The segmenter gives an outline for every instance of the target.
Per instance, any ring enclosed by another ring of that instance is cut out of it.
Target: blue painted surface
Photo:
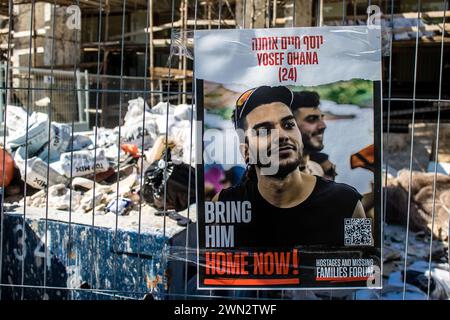
[[[45,285],[54,289],[25,288],[2,286],[1,299],[73,299],[101,299],[126,298],[141,298],[147,293],[151,292],[155,298],[161,298],[167,287],[167,281],[165,277],[168,238],[161,235],[141,234],[139,239],[138,233],[106,228],[48,220],[47,225],[45,219],[25,219],[25,240],[22,231],[23,220],[21,214],[5,214],[3,233],[3,259],[2,284],[17,285],[23,284],[27,286],[44,286],[44,273],[46,278]],[[47,259],[45,259],[45,230],[47,230]],[[84,288],[88,290],[67,290],[67,288],[76,289]]]

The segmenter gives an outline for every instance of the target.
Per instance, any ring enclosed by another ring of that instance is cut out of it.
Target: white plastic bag
[[[146,126],[142,127],[143,121],[142,115],[131,121],[126,122],[122,129],[121,136],[123,137],[122,142],[125,143],[136,144],[140,149],[142,146],[142,137],[144,137],[144,150],[150,148],[154,143],[157,137],[158,133],[156,122],[150,117],[149,118],[146,113],[145,121],[145,125]]]
[[[167,102],[159,102],[159,103],[152,107],[150,111],[152,114],[159,115],[165,115],[167,112]],[[173,105],[169,104],[169,114],[173,114],[174,112],[175,108]]]
[[[93,146],[93,142],[92,141],[89,137],[79,134],[73,136],[73,144],[69,142],[68,146],[67,151],[71,151],[70,150],[72,146],[72,150],[77,151],[86,149]]]
[[[125,123],[121,129],[121,135],[122,143],[136,144],[140,148],[142,148],[142,137],[144,137],[144,150],[152,146],[158,134],[158,129],[155,120],[161,116],[153,114],[143,98],[139,97],[139,98],[128,101],[128,111],[124,119]],[[145,123],[143,127],[144,116],[145,118]]]
[[[48,132],[49,128],[48,121],[48,116],[43,113],[33,113],[30,117],[28,121],[28,131],[26,128],[26,116],[23,124],[17,123],[13,125],[22,128],[16,131],[13,130],[13,134],[8,137],[8,143],[12,149],[28,144],[28,155],[34,156],[39,149],[48,141]],[[20,120],[17,117],[16,120]],[[9,122],[9,119],[6,121]]]
[[[181,105],[177,105],[174,111],[174,115],[175,119],[180,121],[185,120],[189,120],[191,119],[192,105],[184,104],[179,104]]]
[[[76,151],[63,153],[60,158],[61,167],[63,172],[66,177],[71,177],[71,165],[72,167],[72,177],[81,176],[85,176],[94,173],[94,168],[96,173],[104,172],[108,170],[110,166],[106,158],[104,149],[97,149],[96,156],[96,161],[94,164],[94,150],[91,151],[87,150]],[[71,163],[71,157],[73,154],[73,159]]]
[[[183,162],[191,165],[195,163],[195,136],[191,136],[191,124],[189,120],[184,120],[176,123],[171,129],[169,133],[170,137],[176,142],[176,145],[172,151],[171,155],[173,161]]]
[[[21,107],[9,105],[7,107],[6,123],[6,127],[8,130],[9,136],[17,136],[17,135],[22,133],[25,129],[26,123],[28,116],[27,112]],[[31,125],[31,123],[28,124]]]
[[[48,175],[48,185],[50,186],[58,184],[64,184],[68,181],[65,177],[60,174],[50,166],[48,167],[46,162],[38,157],[34,157],[30,158],[26,161],[25,160],[25,147],[20,147],[16,152],[14,158],[15,162],[19,169],[21,174],[22,180],[31,186],[38,189],[44,189],[47,185],[47,169],[49,170]],[[25,179],[25,162],[26,162],[26,178],[26,182]]]
[[[137,97],[139,98],[133,99],[128,101],[128,110],[124,118],[125,124],[128,122],[135,122],[136,118],[142,117],[143,112],[147,113],[151,111],[149,107],[142,97]]]
[[[117,144],[117,134],[114,129],[110,129],[99,127],[97,129],[97,148],[101,148],[111,146],[109,145]],[[93,129],[94,134],[91,134],[92,141],[96,142],[95,141],[95,126]]]
[[[50,130],[50,162],[59,160],[61,153],[65,152],[68,148],[70,142],[71,136],[71,126],[67,124],[52,122]],[[44,147],[38,157],[45,161],[48,156],[48,148]]]

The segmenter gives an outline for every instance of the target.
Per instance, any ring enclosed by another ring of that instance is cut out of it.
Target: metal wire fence
[[[87,72],[82,73],[78,70],[75,72],[56,70],[51,71],[46,69],[42,69],[21,67],[13,67],[9,69],[12,74],[12,82],[13,86],[9,89],[8,95],[2,105],[2,110],[6,109],[4,104],[8,104],[18,106],[25,106],[28,101],[31,103],[30,110],[38,112],[47,112],[51,87],[53,100],[53,105],[58,107],[53,112],[54,120],[60,122],[70,122],[73,117],[77,123],[89,123],[89,115],[87,111],[89,108],[89,80]],[[1,67],[2,77],[6,80],[6,64]],[[28,93],[27,86],[29,79],[32,90]],[[31,93],[31,97],[27,96]]]
[[[20,175],[27,183],[40,169],[42,184],[25,183],[15,192],[9,192],[5,185],[7,172],[3,170],[3,185],[0,234],[0,298],[5,299],[138,299],[149,297],[160,299],[239,298],[239,292],[224,293],[209,291],[195,292],[188,281],[188,264],[195,260],[196,248],[188,245],[195,231],[177,224],[167,213],[167,184],[164,189],[163,207],[160,212],[150,209],[138,195],[130,215],[124,216],[99,214],[105,206],[101,201],[113,201],[113,212],[119,212],[125,188],[127,196],[135,198],[144,183],[144,157],[132,158],[120,148],[124,141],[134,141],[144,151],[150,125],[157,126],[164,142],[164,155],[168,155],[170,111],[174,104],[195,107],[195,86],[192,80],[192,62],[176,43],[180,33],[198,29],[296,26],[305,25],[363,25],[367,23],[367,8],[376,4],[382,12],[383,38],[383,138],[383,218],[386,223],[388,206],[392,202],[406,201],[402,227],[385,229],[384,240],[395,245],[383,250],[386,263],[396,254],[400,255],[402,289],[400,299],[414,298],[414,291],[409,287],[408,268],[417,258],[413,251],[426,247],[425,298],[430,299],[437,285],[433,279],[436,247],[441,248],[446,258],[441,254],[441,270],[448,272],[448,237],[442,241],[436,239],[436,213],[443,208],[448,214],[439,220],[448,230],[449,212],[438,198],[440,162],[447,162],[445,145],[450,102],[448,58],[449,25],[446,18],[450,16],[447,0],[427,2],[415,1],[313,1],[311,19],[305,23],[297,8],[307,5],[308,1],[226,1],[171,0],[170,4],[160,4],[152,0],[97,0],[87,4],[83,1],[49,1],[44,9],[47,23],[45,53],[51,63],[42,68],[33,61],[39,36],[39,3],[33,0],[26,4],[30,15],[21,17],[28,27],[18,31],[12,23],[17,3],[9,0],[5,13],[10,17],[4,43],[6,63],[0,68],[0,107],[5,130],[1,144],[7,146],[8,128],[18,115],[10,109],[21,105],[29,116],[32,112],[46,114],[36,148],[32,117],[27,116],[18,121],[24,140]],[[430,234],[411,233],[411,220],[416,213],[414,191],[418,179],[413,172],[418,169],[433,174],[429,183],[431,198]],[[55,135],[54,122],[65,123],[69,137],[65,179],[52,167],[51,154],[58,147],[51,143]],[[89,177],[94,181],[107,181],[107,184],[91,183],[83,193],[77,190],[77,143],[91,150],[92,166]],[[84,69],[79,58],[71,64],[62,66],[55,63],[62,30],[84,51],[77,52],[90,61]],[[362,299],[368,296],[340,289],[316,292],[282,292],[278,299]],[[389,170],[394,164],[408,169],[406,198],[389,192]],[[162,123],[155,123],[143,114],[127,128],[131,99],[142,108],[160,106]],[[78,12],[96,18],[88,31],[98,38],[84,46],[77,26]],[[190,134],[184,139],[190,147],[188,159],[192,159],[194,135],[194,111],[189,114]],[[429,150],[427,168],[418,165],[423,149]],[[389,292],[384,289],[370,294],[370,299],[384,299]],[[182,215],[195,221],[195,206],[189,206]],[[168,264],[175,262],[184,265],[167,277]],[[83,145],[79,131],[90,137],[91,144]],[[142,19],[134,21],[133,10],[140,10]],[[22,53],[21,59],[12,59],[18,47]],[[263,292],[256,292],[255,297],[263,299],[269,297]],[[188,198],[195,192],[189,179]],[[128,135],[133,126],[142,134]],[[139,38],[138,44],[127,42],[130,37]],[[36,165],[36,154],[41,154],[41,166]],[[163,17],[167,20],[158,26],[154,21]],[[4,169],[8,158],[3,154],[1,161]],[[106,171],[99,164],[107,158]],[[403,140],[402,148],[396,146],[398,139]],[[62,20],[65,25],[61,30],[57,26]],[[60,7],[73,9],[61,13]],[[140,27],[131,31],[133,22]],[[15,41],[25,31],[28,35]],[[103,148],[106,155],[96,151]]]

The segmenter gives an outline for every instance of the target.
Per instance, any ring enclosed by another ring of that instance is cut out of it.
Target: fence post
[[[88,129],[89,129],[90,123],[90,114],[89,107],[90,109],[89,98],[89,75],[87,70],[85,70],[84,73],[84,77],[85,77],[84,81],[85,97],[85,114],[86,116],[85,121],[86,119]]]
[[[323,0],[318,0],[317,6],[316,19],[316,26],[317,26],[321,27],[323,23]]]
[[[78,114],[78,121],[79,123],[82,122],[83,116],[83,102],[81,90],[81,77],[79,69],[77,69],[76,72],[76,84],[77,96]]]
[[[0,85],[2,89],[0,91],[0,134],[4,134],[4,127],[2,123],[3,123],[4,119],[5,101],[3,97],[3,94],[7,91],[4,89],[7,85],[6,80],[6,63],[2,63],[1,65],[0,63]]]
[[[160,102],[163,102],[164,101],[163,96],[163,83],[161,79],[158,80],[158,81],[160,93],[159,100],[160,98]]]

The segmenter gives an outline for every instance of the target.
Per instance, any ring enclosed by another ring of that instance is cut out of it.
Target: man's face
[[[295,111],[295,117],[302,136],[303,141],[306,152],[314,152],[322,150],[324,146],[323,141],[324,132],[326,128],[326,125],[323,119],[323,114],[319,108],[307,107],[309,108],[300,108]]]
[[[247,127],[246,134],[247,142],[245,145],[244,157],[249,158],[257,159],[256,164],[258,167],[271,168],[276,168],[275,172],[268,174],[282,178],[299,167],[303,147],[301,135],[296,123],[295,119],[289,107],[281,102],[273,102],[275,103],[266,104],[259,106],[250,112],[246,117]],[[266,161],[261,161],[261,155],[267,155]]]

